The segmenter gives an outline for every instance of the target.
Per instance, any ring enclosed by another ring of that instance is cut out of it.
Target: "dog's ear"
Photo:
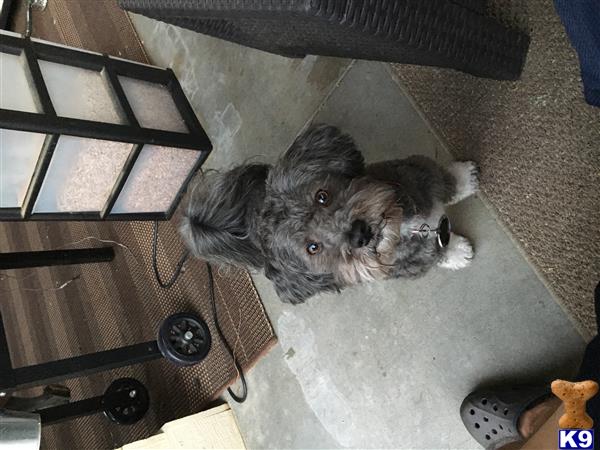
[[[265,270],[266,277],[273,282],[276,291],[280,299],[284,302],[294,304],[299,304],[303,303],[309,298],[319,293],[324,292],[339,291],[340,289],[331,274],[313,274],[307,271],[298,270],[291,265],[284,265],[271,261],[266,263]]]
[[[271,171],[268,184],[270,188],[279,193],[284,193],[294,191],[295,187],[304,183],[310,178],[332,174],[352,178],[364,174],[365,170],[364,158],[349,135],[343,133],[336,127],[324,125],[314,125],[301,134]]]
[[[256,217],[262,207],[265,191],[265,183],[269,168],[265,165],[245,165],[224,173],[205,174],[192,191],[180,228],[180,232],[193,255],[202,259],[219,264],[230,264],[247,268],[259,268],[264,266],[264,259],[256,234]]]

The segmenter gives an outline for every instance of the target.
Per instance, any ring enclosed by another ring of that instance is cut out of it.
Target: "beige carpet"
[[[577,58],[550,0],[496,0],[504,21],[515,21],[521,27],[529,27],[532,40],[522,79],[517,82],[501,82],[476,78],[454,71],[394,64],[395,72],[412,98],[457,158],[477,160],[482,170],[482,189],[532,262],[538,268],[559,301],[588,335],[594,330],[593,290],[600,277],[600,111],[584,103]]]

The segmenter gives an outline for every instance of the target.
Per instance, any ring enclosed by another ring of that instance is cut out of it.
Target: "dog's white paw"
[[[452,234],[451,238],[442,260],[437,264],[441,267],[451,270],[458,270],[466,267],[471,264],[474,254],[473,249],[469,241],[463,236]]]
[[[447,170],[454,176],[456,180],[455,193],[451,200],[450,199],[449,204],[454,204],[476,193],[479,188],[479,171],[476,163],[469,161],[463,162],[454,162],[448,166]]]

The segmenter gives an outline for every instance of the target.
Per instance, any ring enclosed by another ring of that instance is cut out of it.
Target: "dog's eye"
[[[320,244],[316,242],[311,242],[306,245],[306,250],[310,255],[314,255],[319,254],[322,248],[321,244]]]
[[[320,189],[322,190],[318,190],[315,196],[315,200],[320,204],[327,207],[330,201],[330,196],[328,192],[327,191]]]

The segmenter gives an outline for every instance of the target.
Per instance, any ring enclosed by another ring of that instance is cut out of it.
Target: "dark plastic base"
[[[160,350],[164,357],[177,365],[185,366],[197,364],[205,358],[209,351],[211,346],[211,337],[209,329],[207,325],[201,318],[196,315],[188,313],[179,313],[170,316],[164,320],[159,331],[157,342]]]
[[[121,378],[110,384],[105,393],[102,403],[105,415],[113,422],[122,425],[132,425],[142,419],[148,411],[150,402],[148,390],[140,381],[132,378]],[[127,394],[127,400],[124,404],[121,394]]]

